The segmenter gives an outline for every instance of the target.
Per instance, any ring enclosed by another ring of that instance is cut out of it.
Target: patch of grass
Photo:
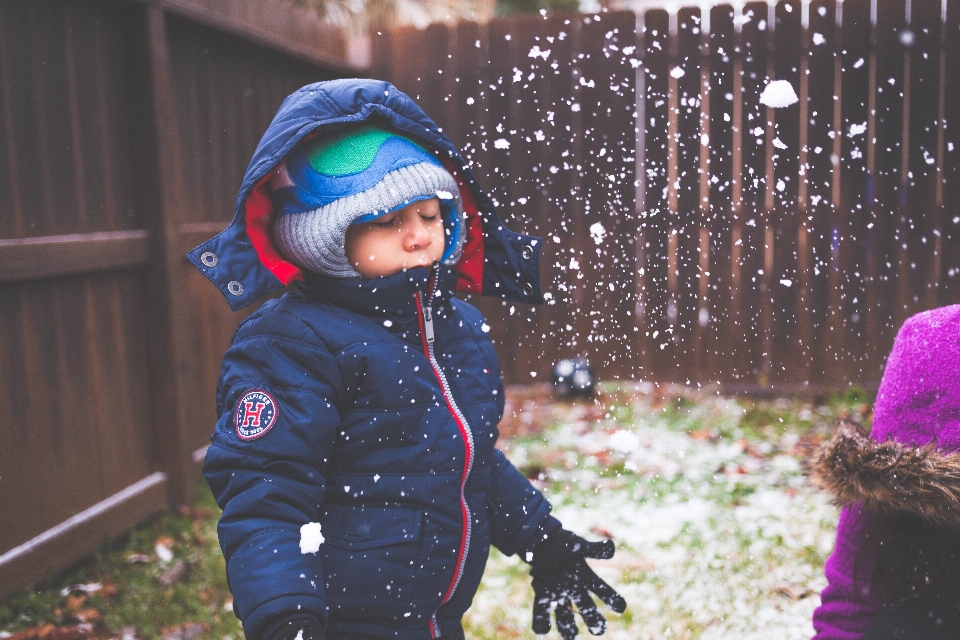
[[[0,631],[10,633],[44,625],[73,626],[83,621],[92,626],[92,637],[117,637],[125,628],[144,640],[163,637],[165,630],[190,623],[203,626],[205,637],[226,638],[243,636],[240,626],[232,611],[232,597],[226,584],[225,565],[217,543],[216,528],[219,510],[205,485],[198,489],[194,505],[180,513],[166,513],[116,542],[103,545],[92,559],[73,568],[69,572],[39,589],[28,589],[12,595],[0,607]],[[158,541],[173,553],[170,561],[163,561],[157,554]],[[70,589],[71,585],[91,585],[90,593]],[[182,578],[169,579],[182,571]],[[98,583],[103,587],[97,590],[91,588]]]
[[[776,398],[722,397],[681,386],[638,387],[629,383],[603,383],[595,400],[575,403],[517,402],[515,421],[528,425],[500,443],[524,474],[540,486],[567,527],[590,539],[611,534],[619,547],[614,559],[595,563],[595,569],[629,600],[625,615],[608,615],[610,640],[716,637],[780,637],[790,639],[808,637],[812,597],[823,585],[823,563],[829,552],[837,512],[805,482],[798,460],[805,446],[827,436],[841,417],[869,422],[872,394],[856,388],[822,398]],[[189,511],[163,515],[115,543],[104,545],[94,558],[41,588],[22,591],[0,605],[0,636],[43,625],[76,626],[85,616],[91,623],[91,638],[116,638],[132,627],[141,640],[160,639],[178,625],[202,625],[202,638],[241,640],[243,631],[229,607],[232,603],[215,529],[219,511],[204,485]],[[492,550],[482,585],[464,622],[469,640],[534,638],[530,625],[532,592],[526,563]],[[166,586],[160,580],[180,561],[189,571]],[[61,591],[72,584],[104,585],[90,594]],[[167,562],[158,558],[157,541],[166,543],[174,556]],[[783,602],[798,604],[787,612]],[[741,614],[762,611],[766,617]]]

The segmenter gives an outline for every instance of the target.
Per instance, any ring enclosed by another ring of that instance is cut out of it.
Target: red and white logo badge
[[[239,399],[235,407],[235,425],[237,434],[240,439],[246,441],[258,439],[267,433],[274,425],[277,419],[279,407],[273,397],[265,391],[259,389],[255,389],[247,392]]]

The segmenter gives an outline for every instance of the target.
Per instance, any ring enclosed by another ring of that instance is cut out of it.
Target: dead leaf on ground
[[[689,437],[694,440],[701,441],[714,441],[719,439],[718,434],[715,433],[710,429],[705,428],[688,432]]]
[[[93,628],[89,625],[84,625],[82,629],[78,626],[70,627],[58,627],[51,624],[47,624],[19,631],[8,637],[6,640],[84,640],[92,634]]]
[[[181,505],[178,509],[178,513],[182,516],[187,517],[194,521],[203,520],[207,520],[212,517],[213,513],[208,507],[195,507],[188,505]]]
[[[775,588],[776,593],[794,600],[799,600],[814,594],[812,590],[788,583],[784,583]]]
[[[92,623],[100,618],[100,612],[94,608],[87,608],[76,612],[72,615],[79,623]]]
[[[189,566],[184,560],[178,560],[172,565],[163,571],[158,577],[158,581],[165,586],[171,586],[181,581],[187,574]]]
[[[614,538],[613,534],[606,529],[599,526],[594,526],[590,528],[590,532],[596,535],[606,539],[613,540]]]
[[[162,535],[155,540],[155,545],[159,545],[164,546],[169,548],[173,546],[174,542],[173,538],[166,535]]]
[[[67,609],[72,612],[78,611],[85,603],[87,599],[87,596],[84,592],[83,594],[71,595],[67,596],[65,604]]]

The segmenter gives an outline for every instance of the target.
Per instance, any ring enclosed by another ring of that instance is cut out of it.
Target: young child
[[[813,618],[817,640],[960,639],[960,304],[921,313],[910,318],[898,333],[879,387],[871,433],[868,437],[853,425],[843,425],[821,451],[813,466],[815,476],[844,508],[839,521],[835,549],[825,566],[828,582]]]
[[[223,512],[218,529],[236,612],[249,640],[464,638],[460,621],[478,587],[491,544],[532,564],[535,632],[549,632],[551,609],[563,639],[577,635],[573,604],[593,634],[602,634],[606,624],[588,592],[592,591],[619,613],[626,602],[586,565],[585,558],[611,558],[613,542],[588,542],[559,526],[546,500],[495,447],[504,401],[499,365],[482,315],[452,295],[455,290],[531,303],[541,303],[538,270],[540,240],[507,231],[452,143],[410,98],[385,82],[352,79],[312,84],[288,96],[265,134],[246,172],[231,227],[188,254],[192,262],[221,289],[233,309],[240,308],[296,280],[301,291],[265,303],[240,326],[223,361],[217,399],[219,417],[203,471]]]

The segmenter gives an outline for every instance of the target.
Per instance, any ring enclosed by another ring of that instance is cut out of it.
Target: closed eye
[[[395,215],[390,215],[378,218],[370,222],[373,224],[380,227],[389,227],[393,225],[398,221],[398,217]]]

